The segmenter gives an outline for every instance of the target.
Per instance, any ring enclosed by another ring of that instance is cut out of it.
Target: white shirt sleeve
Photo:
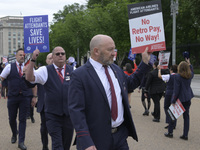
[[[39,83],[43,85],[45,84],[48,78],[48,75],[46,66],[43,66],[41,67],[36,70],[34,70],[35,81],[33,82],[30,83]]]
[[[166,74],[168,75],[161,75],[162,79],[164,82],[168,82],[170,78],[170,74]]]
[[[11,68],[11,64],[8,64],[8,66],[7,64],[0,75],[2,78],[6,79],[9,74],[10,74]]]

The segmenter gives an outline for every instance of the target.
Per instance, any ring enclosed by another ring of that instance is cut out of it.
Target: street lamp
[[[172,38],[172,65],[175,65],[176,63],[176,14],[178,14],[178,0],[176,0],[176,2],[173,0],[171,0],[171,14],[173,18],[173,23]]]

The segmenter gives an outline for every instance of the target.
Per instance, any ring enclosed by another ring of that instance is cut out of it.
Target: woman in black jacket
[[[182,61],[178,66],[178,74],[175,75],[173,93],[171,101],[172,105],[174,105],[178,99],[180,100],[185,109],[185,111],[183,114],[184,123],[183,134],[183,135],[179,137],[184,140],[188,140],[189,124],[190,122],[189,111],[191,103],[191,99],[194,97],[193,92],[191,88],[191,81],[194,76],[193,68],[191,64],[189,59],[186,59],[186,61]],[[171,121],[170,122],[167,133],[165,133],[165,136],[171,138],[173,137],[173,131],[174,123],[175,122]]]
[[[165,90],[165,84],[162,79],[161,80],[158,76],[158,71],[157,67],[158,65],[158,61],[156,61],[153,66],[154,70],[149,73],[146,84],[145,89],[146,92],[150,92],[149,93],[154,103],[154,112],[153,110],[152,114],[154,117],[153,121],[156,122],[160,122],[160,100]]]

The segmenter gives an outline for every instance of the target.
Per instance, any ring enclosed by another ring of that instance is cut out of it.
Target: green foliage
[[[46,65],[46,55],[47,57],[48,53],[40,53],[37,59],[36,65],[37,63],[37,66],[39,62],[40,63],[43,65]]]
[[[50,46],[52,50],[56,46],[61,46],[65,49],[67,58],[70,56],[77,57],[77,47],[80,51],[80,56],[84,56],[89,50],[89,43],[92,37],[97,34],[106,34],[111,36],[114,40],[116,45],[116,49],[118,49],[118,64],[119,66],[126,55],[127,58],[127,53],[130,47],[130,39],[128,19],[127,5],[133,3],[148,1],[150,0],[88,0],[87,7],[75,3],[71,5],[67,5],[63,7],[63,9],[54,14],[54,24],[50,28]],[[197,66],[200,64],[199,51],[199,45],[195,45],[195,43],[200,43],[200,17],[199,12],[200,0],[193,0],[187,1],[183,0],[179,0],[179,11],[176,22],[177,24],[176,40],[177,50],[177,64],[183,60],[182,54],[184,50],[190,51],[191,55],[191,62]],[[164,25],[165,33],[166,45],[169,51],[171,51],[172,43],[172,18],[170,10],[171,0],[162,0],[162,8]]]
[[[81,45],[85,40],[82,32],[86,32],[83,30],[82,29],[82,23],[81,23],[84,16],[83,14],[84,10],[84,6],[81,5],[81,6],[77,3],[76,3],[72,5],[65,6],[63,11],[59,11],[58,14],[54,14],[54,18],[55,22],[50,28],[51,29],[50,33],[50,37],[51,47],[60,46],[61,46],[65,49],[67,58],[70,56],[76,56],[77,54],[77,48],[81,46]],[[81,50],[80,54],[82,57],[85,53],[86,52],[82,51]]]
[[[200,68],[199,67],[195,67],[197,68],[194,68],[194,74],[200,74]]]

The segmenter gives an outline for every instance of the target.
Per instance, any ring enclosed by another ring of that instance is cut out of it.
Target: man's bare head
[[[115,50],[114,52],[115,46],[115,44],[113,40],[110,36],[100,34],[95,36],[91,39],[90,44],[90,46],[91,58],[100,63],[104,65],[109,65],[113,63],[113,59],[115,55]]]
[[[52,53],[49,53],[46,58],[46,63],[49,65],[53,63]]]

